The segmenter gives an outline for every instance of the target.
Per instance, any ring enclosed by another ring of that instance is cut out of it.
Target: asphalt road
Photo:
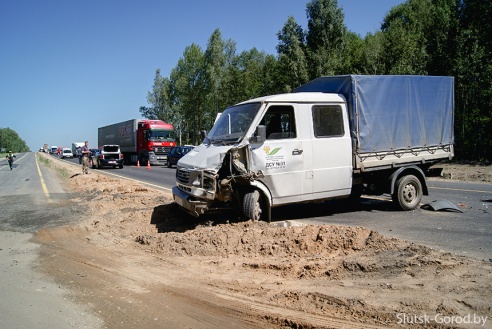
[[[102,327],[102,321],[90,313],[90,309],[75,303],[68,299],[68,292],[50,279],[42,275],[33,269],[36,265],[38,245],[31,242],[32,233],[44,227],[59,225],[68,221],[64,213],[63,199],[66,194],[56,175],[44,166],[39,165],[39,170],[33,153],[18,154],[11,171],[6,160],[0,160],[0,179],[2,187],[0,193],[0,328],[47,328],[54,329],[77,328],[98,328]]]
[[[359,207],[350,206],[340,201],[332,201],[320,203],[289,206],[274,208],[272,212],[273,221],[282,221],[286,220],[314,224],[335,224],[357,226],[363,226],[380,232],[385,235],[423,244],[431,247],[486,260],[492,259],[492,184],[466,183],[428,179],[429,195],[423,197],[422,204],[427,204],[436,200],[446,200],[463,212],[443,211],[435,211],[420,209],[412,211],[403,211],[395,210],[389,196],[373,198],[363,198]],[[94,169],[101,173],[123,177],[143,182],[155,188],[165,191],[170,191],[175,182],[175,167],[153,166],[149,169],[144,166],[126,166],[122,169]],[[74,163],[78,165],[78,159],[66,159]]]

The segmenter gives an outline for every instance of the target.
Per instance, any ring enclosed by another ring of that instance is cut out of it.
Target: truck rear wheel
[[[423,193],[421,181],[414,175],[407,175],[398,179],[395,187],[395,191],[392,195],[393,202],[397,203],[399,207],[403,210],[414,210],[419,204],[422,198]]]
[[[256,190],[245,194],[243,198],[243,214],[247,220],[251,220],[255,221],[260,220],[262,211],[261,209],[260,202],[260,193]]]

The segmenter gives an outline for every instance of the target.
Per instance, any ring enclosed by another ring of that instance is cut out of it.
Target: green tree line
[[[455,159],[492,161],[492,62],[492,2],[480,0],[410,0],[392,8],[383,19],[380,30],[363,37],[348,30],[344,22],[344,15],[336,0],[313,0],[306,4],[307,28],[300,26],[293,17],[288,17],[278,34],[277,55],[268,54],[255,48],[237,53],[235,43],[232,39],[224,40],[218,28],[212,33],[204,50],[196,44],[188,46],[168,77],[162,76],[158,68],[155,73],[154,83],[147,96],[148,106],[140,107],[141,116],[151,119],[160,119],[174,124],[179,143],[198,143],[200,129],[210,130],[218,112],[227,107],[245,100],[270,94],[288,92],[312,79],[325,75],[361,74],[388,75],[430,75],[455,77]]]
[[[9,128],[0,128],[0,149],[5,149],[6,152],[11,151],[14,153],[25,152],[30,151],[24,140],[21,139],[17,133],[13,130]]]

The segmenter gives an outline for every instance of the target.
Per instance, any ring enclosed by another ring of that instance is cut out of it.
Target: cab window
[[[336,105],[323,105],[319,106],[314,106],[312,110],[313,118],[314,131],[315,137],[319,138],[328,137],[340,137],[344,135],[343,120],[343,116],[341,107]]]
[[[279,139],[296,138],[296,132],[294,112],[293,107],[289,106],[271,106],[263,118],[260,124],[265,125],[266,127],[266,133],[267,139]]]

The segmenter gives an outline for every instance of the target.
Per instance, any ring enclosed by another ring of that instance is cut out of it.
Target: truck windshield
[[[261,107],[261,103],[251,103],[247,104],[239,105],[228,108],[222,113],[207,136],[211,143],[233,143],[241,140],[250,126],[260,107]]]
[[[160,130],[152,129],[154,130],[149,130],[149,140],[152,141],[170,140],[174,140],[174,131],[164,130]]]

